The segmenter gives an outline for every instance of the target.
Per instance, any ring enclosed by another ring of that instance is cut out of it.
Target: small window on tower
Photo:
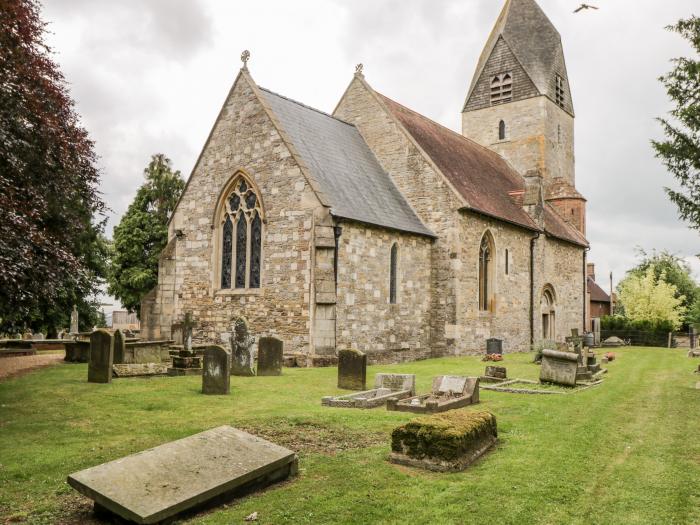
[[[492,78],[490,92],[490,100],[492,104],[507,101],[512,99],[512,76],[510,72],[506,72],[495,76]]]
[[[506,127],[505,123],[502,119],[499,123],[498,132],[498,139],[502,141],[506,139]]]
[[[556,74],[556,79],[555,96],[556,102],[559,106],[563,108],[565,103],[565,98],[564,79],[560,76]]]

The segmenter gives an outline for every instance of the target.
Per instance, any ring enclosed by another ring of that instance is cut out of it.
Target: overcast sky
[[[242,49],[251,51],[250,72],[260,85],[330,113],[352,77],[355,63],[364,62],[366,79],[378,91],[455,130],[460,130],[460,111],[480,53],[504,0],[44,0],[43,16],[52,32],[49,38],[101,160],[102,192],[111,209],[108,234],[134,197],[151,154],[164,152],[187,179],[239,67]],[[649,141],[661,133],[654,119],[672,108],[657,78],[670,69],[670,58],[689,54],[691,48],[680,37],[664,30],[665,26],[699,11],[697,0],[590,0],[601,9],[572,14],[578,0],[539,0],[543,8],[562,35],[576,114],[576,182],[588,202],[588,237],[592,246],[589,259],[597,264],[598,281],[603,285],[612,270],[616,281],[635,263],[635,247],[672,251],[688,258],[698,275],[698,234],[677,220],[676,210],[662,190],[674,182],[653,154]]]

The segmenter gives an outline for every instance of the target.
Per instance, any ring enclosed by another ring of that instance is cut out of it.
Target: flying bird
[[[599,8],[595,6],[583,3],[583,4],[574,11],[574,13],[577,13],[585,9],[593,9],[598,10]]]

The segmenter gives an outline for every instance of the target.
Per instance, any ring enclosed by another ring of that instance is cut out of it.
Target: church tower
[[[570,222],[585,235],[585,200],[575,188],[574,131],[574,109],[560,35],[535,0],[507,0],[481,54],[462,112],[462,134],[499,153],[523,176],[539,174],[544,190],[545,198]]]

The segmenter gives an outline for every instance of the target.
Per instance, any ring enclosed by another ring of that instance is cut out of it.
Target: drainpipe
[[[582,334],[586,334],[586,312],[588,304],[587,303],[587,252],[591,249],[588,246],[583,252],[583,329]]]
[[[537,239],[541,236],[538,231],[530,240],[530,344],[534,346],[534,302],[535,294],[534,285],[535,287],[534,278],[535,254],[535,247]]]

